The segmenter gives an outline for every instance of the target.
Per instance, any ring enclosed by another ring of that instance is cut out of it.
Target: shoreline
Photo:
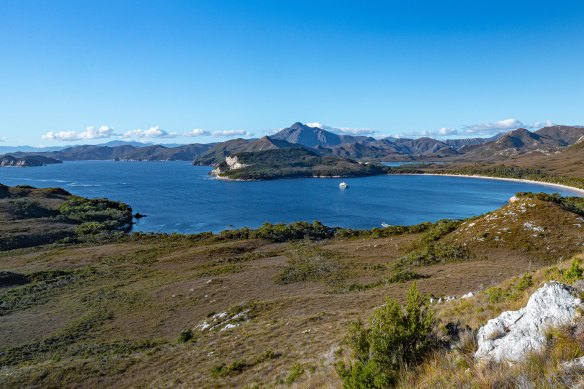
[[[574,192],[584,197],[584,189],[582,189],[566,185],[533,180],[512,178],[497,177],[478,175],[449,174],[427,173],[422,173],[420,174],[409,174],[412,175],[417,175],[438,176],[461,177],[465,178],[486,179],[506,181],[519,182],[534,184],[544,185],[549,186],[560,188]]]

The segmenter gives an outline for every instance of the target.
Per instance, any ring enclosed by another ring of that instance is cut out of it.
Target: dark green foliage
[[[285,384],[290,385],[296,381],[299,377],[303,375],[304,371],[304,366],[299,363],[295,363],[297,364],[294,364],[290,372],[286,378]]]
[[[18,219],[34,218],[47,217],[57,214],[57,212],[51,210],[43,207],[36,201],[28,199],[17,199],[9,202],[13,215]]]
[[[450,262],[466,260],[471,258],[471,254],[467,247],[460,245],[444,242],[435,242],[437,243],[432,243],[420,249],[415,250],[403,256],[398,260],[397,267],[400,268],[407,268],[413,266],[421,266]]]
[[[428,244],[437,241],[443,237],[456,229],[463,222],[459,220],[449,220],[445,219],[432,224],[424,233],[421,239],[420,238],[420,243],[424,244]]]
[[[563,275],[565,280],[570,283],[580,280],[584,278],[584,270],[581,265],[582,264],[580,259],[576,258],[572,261],[570,268],[566,271],[565,271]]]
[[[487,300],[491,303],[497,303],[505,301],[513,301],[517,299],[524,294],[523,292],[529,289],[533,284],[533,279],[531,273],[525,273],[518,279],[516,283],[509,287],[505,289],[498,287],[491,287],[485,290],[487,296]]]
[[[413,280],[426,278],[426,276],[420,274],[413,271],[409,269],[400,269],[398,268],[388,277],[383,278],[374,282],[369,283],[365,284],[353,283],[346,287],[338,288],[336,291],[340,293],[353,292],[357,292],[385,285],[396,283],[401,283]]]
[[[234,360],[231,364],[227,365],[224,363],[218,364],[212,367],[211,372],[212,377],[216,378],[220,377],[224,377],[230,375],[238,374],[245,370],[249,365],[243,360]]]
[[[76,233],[80,236],[90,235],[94,235],[106,232],[108,230],[105,224],[97,222],[84,222],[76,228]]]
[[[251,237],[263,239],[266,239],[277,242],[282,242],[294,240],[309,239],[319,240],[332,238],[336,229],[325,226],[317,221],[312,222],[314,223],[301,222],[297,222],[286,225],[287,224],[275,224],[265,223],[252,233]]]
[[[349,328],[349,332],[345,340],[352,352],[352,364],[346,365],[342,362],[337,365],[337,370],[343,382],[344,388],[386,388],[396,384],[400,370],[408,368],[419,364],[436,343],[433,333],[435,322],[433,313],[430,309],[428,299],[419,293],[414,283],[408,293],[405,307],[401,307],[397,301],[388,298],[385,305],[375,311],[369,320],[368,328],[360,320],[352,323]]]
[[[179,335],[178,340],[179,343],[185,343],[192,340],[194,336],[192,329],[182,331]]]
[[[280,357],[282,355],[271,350],[267,350],[261,354],[256,358],[255,363],[255,364],[259,364],[269,360],[275,359]]]
[[[0,271],[0,287],[6,287],[11,286],[22,285],[30,282],[30,279],[26,276],[22,274],[10,272],[11,271]]]
[[[391,276],[386,279],[386,283],[396,283],[405,282],[418,279],[424,278],[424,276],[409,269],[400,269],[395,271]]]
[[[76,197],[61,205],[60,210],[60,214],[65,218],[82,224],[91,222],[103,225],[103,227],[96,224],[86,227],[84,231],[98,230],[101,232],[102,228],[109,231],[120,230],[130,230],[132,221],[132,209],[126,204],[105,199],[88,199]]]

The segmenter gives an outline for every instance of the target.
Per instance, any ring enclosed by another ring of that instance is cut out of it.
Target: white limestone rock
[[[584,357],[580,357],[573,360],[562,363],[562,368],[567,371],[577,370],[581,371],[580,370],[584,371]]]
[[[545,346],[546,340],[545,334],[547,329],[573,323],[579,315],[579,310],[584,307],[576,289],[567,285],[553,281],[548,283],[533,293],[525,307],[517,311],[510,311],[504,312],[497,318],[489,320],[486,325],[480,328],[477,335],[478,349],[474,356],[477,361],[514,362],[522,360],[529,351],[539,351]]]

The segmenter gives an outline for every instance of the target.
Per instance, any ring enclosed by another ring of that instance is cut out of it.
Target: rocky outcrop
[[[249,165],[241,163],[238,159],[237,155],[232,157],[231,156],[227,156],[225,161],[229,168],[229,170],[234,170],[243,168],[249,166]]]
[[[475,355],[476,361],[515,362],[522,360],[528,352],[542,350],[546,343],[546,332],[549,328],[572,324],[579,315],[579,311],[584,307],[578,289],[553,281],[547,283],[533,294],[525,307],[517,311],[504,312],[497,318],[489,320],[486,325],[480,328],[477,335],[478,349]]]

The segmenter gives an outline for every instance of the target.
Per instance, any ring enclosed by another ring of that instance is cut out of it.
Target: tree
[[[337,370],[343,382],[345,388],[386,388],[396,384],[400,369],[419,364],[434,344],[433,330],[435,322],[433,313],[430,309],[428,299],[419,293],[415,282],[409,290],[405,307],[402,308],[396,300],[387,297],[385,305],[375,310],[369,321],[369,327],[366,329],[361,319],[350,324],[348,334],[345,340],[352,352],[353,363],[347,366],[342,362],[337,366]]]

